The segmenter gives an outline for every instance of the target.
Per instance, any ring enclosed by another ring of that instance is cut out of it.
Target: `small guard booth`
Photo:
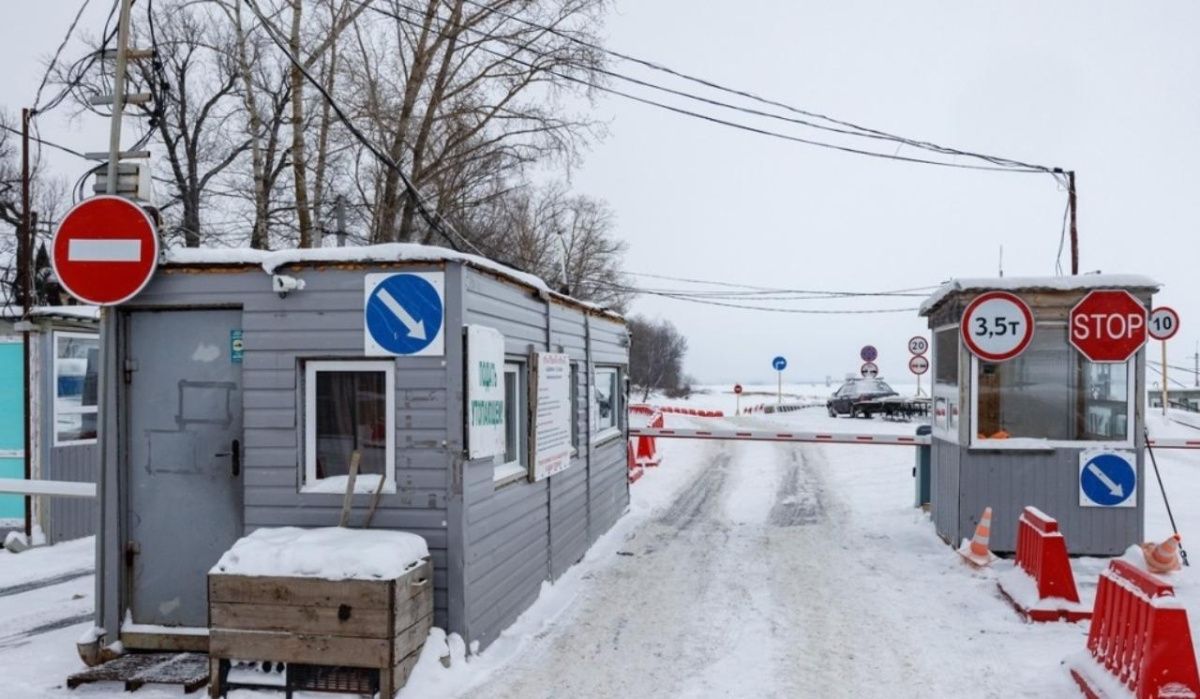
[[[98,307],[86,305],[65,306],[34,306],[26,319],[18,312],[0,315],[0,478],[25,478],[27,458],[32,479],[95,483],[98,462],[97,429],[99,352]],[[92,498],[37,496],[32,496],[29,516],[34,542],[53,544],[94,534],[97,508]],[[0,543],[8,531],[25,531],[25,496],[18,494],[0,494]],[[29,384],[24,381],[24,353],[27,346],[29,354]],[[27,431],[30,454],[24,454]]]
[[[101,497],[103,513],[97,555],[97,621],[106,638],[132,649],[207,650],[206,574],[223,553],[242,535],[262,527],[339,525],[356,452],[359,458],[347,526],[405,530],[425,537],[435,567],[434,624],[485,647],[537,598],[542,581],[562,575],[627,508],[625,393],[629,337],[622,317],[553,292],[541,280],[484,259],[434,247],[393,244],[367,247],[266,252],[249,250],[173,250],[166,253],[156,275],[135,298],[112,309],[112,332],[104,334],[104,369],[117,387],[103,411]]]
[[[1144,419],[1146,318],[1157,283],[1145,277],[1125,275],[1085,275],[1072,277],[963,279],[948,281],[920,306],[933,336],[932,516],[939,536],[954,545],[971,536],[985,507],[993,507],[991,549],[1010,553],[1015,547],[1018,518],[1024,507],[1033,505],[1057,519],[1074,555],[1117,555],[1144,538]]]

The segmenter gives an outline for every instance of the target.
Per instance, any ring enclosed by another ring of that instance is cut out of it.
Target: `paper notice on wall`
[[[468,450],[470,459],[490,457],[505,452],[505,400],[502,374],[505,356],[504,337],[499,331],[486,326],[470,325],[467,329],[467,402],[466,411]]]
[[[534,357],[534,385],[533,392],[535,424],[532,447],[534,480],[541,480],[570,467],[573,448],[571,422],[572,416],[570,356],[566,354],[550,353],[536,353]]]

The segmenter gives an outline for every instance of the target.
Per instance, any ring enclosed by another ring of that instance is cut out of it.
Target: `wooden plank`
[[[433,569],[430,561],[427,557],[419,566],[407,572],[401,577],[396,579],[396,597],[398,601],[415,596],[420,592],[422,587],[426,586],[433,577]]]
[[[119,635],[119,639],[127,650],[157,651],[196,652],[204,653],[208,652],[209,640],[208,635],[194,634],[177,634],[155,633],[129,632],[122,631]]]
[[[393,688],[397,690],[404,687],[408,678],[415,668],[420,656],[420,649],[399,660],[392,670],[392,678]]]
[[[391,660],[391,642],[385,639],[351,638],[320,635],[257,631],[240,631],[214,628],[210,638],[210,654],[214,657],[288,662],[308,664],[377,668],[385,667]]]
[[[214,602],[210,606],[210,625],[214,628],[234,630],[277,631],[304,634],[321,634],[344,637],[385,638],[389,636],[388,613],[386,609],[356,608],[351,605],[325,606],[309,606],[245,604]]]
[[[433,584],[424,585],[417,594],[407,599],[398,601],[394,614],[393,628],[397,633],[411,626],[427,615],[432,614],[433,610]]]
[[[426,641],[433,622],[432,608],[429,614],[410,626],[397,632],[393,640],[394,658],[403,658],[412,653],[421,649]]]
[[[336,607],[345,603],[355,609],[388,609],[391,595],[390,585],[393,581],[345,580],[336,581],[313,578],[279,577],[258,577],[216,574],[209,574],[209,601],[248,604]]]

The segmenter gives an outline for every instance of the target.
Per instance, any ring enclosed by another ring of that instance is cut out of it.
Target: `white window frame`
[[[600,429],[591,433],[591,444],[597,444],[607,441],[622,434],[622,428],[621,409],[625,403],[622,390],[622,372],[621,367],[614,365],[594,365],[590,373],[589,388],[589,401],[588,410],[590,415],[595,407],[596,376],[598,371],[611,369],[615,374],[613,390],[613,426]],[[597,424],[600,419],[597,411]],[[593,430],[597,426],[593,425]]]
[[[979,367],[980,360],[972,352],[970,365],[971,415],[971,424],[969,448],[984,450],[1045,451],[1062,448],[1079,449],[1132,449],[1135,445],[1135,431],[1136,371],[1138,355],[1144,350],[1140,349],[1125,362],[1127,370],[1127,435],[1125,440],[1038,440],[1038,446],[1032,446],[1023,438],[1014,436],[1015,444],[1003,439],[979,439],[978,434],[979,419],[978,415],[979,391],[978,387]],[[1034,325],[1049,327],[1067,327],[1065,322],[1042,322]],[[1067,346],[1069,351],[1079,352],[1068,342]]]
[[[66,440],[59,440],[58,415],[62,414],[79,415],[98,414],[98,405],[64,409],[59,405],[58,396],[59,366],[58,341],[60,337],[65,338],[86,339],[95,340],[99,347],[99,337],[98,333],[63,331],[53,331],[52,336],[53,370],[52,375],[52,398],[54,407],[53,412],[53,446],[60,446],[88,445],[97,443],[97,437],[84,439]],[[101,368],[97,366],[97,373]]]
[[[953,410],[958,409],[963,389],[958,382],[961,376],[961,340],[958,336],[959,323],[951,323],[932,328],[929,353],[932,358],[930,369],[930,419],[933,431],[939,438],[957,444],[959,440],[960,420],[955,418],[952,425]],[[946,395],[945,384],[938,381],[938,365],[941,359],[937,350],[937,334],[953,329],[956,336],[955,350],[957,354],[956,361],[960,370],[954,384],[954,398]],[[939,399],[946,401],[945,426],[938,425],[937,412]]]
[[[382,492],[395,493],[395,362],[387,360],[310,360],[305,362],[305,404],[304,419],[305,441],[305,477],[300,491],[325,479],[316,479],[316,377],[318,372],[385,372],[385,428],[386,432],[384,481]]]
[[[529,429],[527,414],[528,414],[528,380],[525,363],[506,359],[502,372],[502,381],[506,381],[510,371],[516,373],[517,385],[515,393],[518,403],[515,413],[518,417],[516,460],[510,461],[503,461],[508,450],[509,419],[508,392],[505,388],[504,428],[505,442],[505,452],[498,455],[494,462],[493,481],[495,487],[522,480],[528,477],[529,471],[528,461]]]

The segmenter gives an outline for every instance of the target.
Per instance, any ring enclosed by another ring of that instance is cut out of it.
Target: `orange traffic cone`
[[[992,515],[992,507],[986,507],[976,529],[972,539],[964,539],[961,546],[957,551],[966,561],[976,567],[983,567],[988,565],[997,558],[988,548]]]
[[[1180,538],[1178,534],[1174,534],[1160,544],[1148,543],[1141,544],[1147,567],[1151,572],[1161,574],[1167,573],[1181,569],[1179,553],[1179,542]]]

